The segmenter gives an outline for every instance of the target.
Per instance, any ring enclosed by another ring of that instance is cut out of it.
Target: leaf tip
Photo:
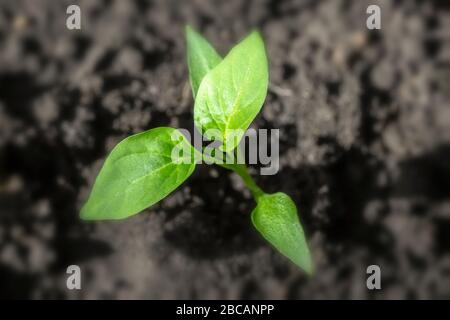
[[[195,32],[191,25],[190,26],[189,24],[185,26],[185,32],[188,37],[190,33],[191,34]]]
[[[80,219],[86,221],[98,220],[98,215],[95,210],[93,210],[92,206],[91,197],[89,197],[85,203],[83,205],[80,210],[79,215]]]
[[[248,38],[254,39],[259,42],[264,43],[263,38],[261,34],[258,30],[254,30],[249,34]]]
[[[309,253],[308,251],[307,256],[304,260],[303,263],[299,264],[295,263],[304,270],[309,277],[311,277],[314,275],[315,271],[313,263],[311,258],[310,251]]]
[[[92,220],[91,215],[90,217],[89,210],[85,207],[87,207],[87,203],[81,208],[79,216],[81,220],[88,221],[88,220]]]

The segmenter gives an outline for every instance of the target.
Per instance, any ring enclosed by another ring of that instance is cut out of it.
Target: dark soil
[[[450,12],[446,1],[274,1],[81,1],[82,31],[70,31],[65,28],[66,7],[76,1],[10,1],[0,1],[0,297],[15,298],[340,298],[386,299],[397,298],[450,298]],[[283,191],[295,198],[316,265],[316,275],[311,279],[268,246],[251,226],[249,214],[255,205],[237,177],[213,166],[199,166],[189,180],[170,197],[138,215],[123,221],[84,223],[77,216],[105,156],[118,141],[128,135],[161,125],[192,129],[192,101],[185,58],[184,27],[188,22],[202,32],[223,53],[256,26],[266,41],[270,64],[270,93],[254,127],[280,129],[280,172],[275,176],[256,177],[266,191]],[[376,3],[382,7],[382,30],[366,30],[366,6]],[[82,268],[82,291],[66,290],[66,267],[75,263]],[[366,268],[373,263],[382,267],[382,290],[369,291],[366,287]]]

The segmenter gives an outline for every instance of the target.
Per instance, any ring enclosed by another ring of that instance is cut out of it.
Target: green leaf
[[[253,224],[266,240],[273,245],[276,249],[309,274],[311,274],[313,269],[309,250],[305,238],[303,230],[298,218],[296,206],[290,197],[283,193],[279,192],[274,194],[266,194],[258,198],[258,203],[251,216]]]
[[[135,214],[154,204],[168,195],[190,176],[195,167],[195,161],[193,161],[194,149],[177,129],[161,127],[131,136],[122,141],[111,151],[95,181],[90,197],[81,210],[81,218],[89,220],[114,219],[122,219]],[[181,151],[175,153],[181,157],[172,156],[172,152],[177,146]]]
[[[205,75],[222,61],[222,59],[209,42],[198,33],[193,30],[190,26],[186,26],[187,52],[187,57],[190,80],[194,98],[195,99],[199,87]]]
[[[260,110],[267,94],[268,82],[268,64],[263,41],[258,32],[254,32],[233,48],[223,61],[206,75],[200,85],[195,103],[194,112],[195,124],[208,139],[212,139],[211,135],[206,131],[212,129],[219,130],[224,146],[223,150],[229,151],[235,149],[245,132]]]

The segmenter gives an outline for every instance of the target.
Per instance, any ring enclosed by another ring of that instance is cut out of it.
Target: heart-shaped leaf
[[[305,238],[303,230],[298,218],[296,206],[290,197],[283,193],[279,192],[274,194],[266,194],[259,197],[257,205],[251,215],[253,224],[255,227],[267,241],[273,245],[276,249],[309,274],[311,274],[313,269],[309,250]]]
[[[263,42],[258,32],[252,32],[249,36],[231,50],[229,54],[212,70],[206,74],[201,83],[196,98],[194,110],[194,120],[197,127],[209,140],[215,138],[207,132],[212,129],[220,132],[224,150],[229,151],[235,149],[245,132],[260,110],[267,94],[268,82],[268,68],[267,59]]]
[[[161,127],[131,136],[122,141],[111,151],[95,181],[90,197],[81,210],[81,218],[90,220],[113,219],[122,219],[135,214],[154,204],[168,195],[190,176],[195,167],[194,149],[177,129]],[[174,153],[175,148],[178,148],[178,153]]]
[[[190,27],[186,27],[187,51],[187,57],[190,80],[194,98],[195,99],[199,87],[205,75],[222,61],[222,59],[208,41]]]

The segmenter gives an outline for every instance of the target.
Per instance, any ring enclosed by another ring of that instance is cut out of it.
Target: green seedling
[[[309,251],[294,201],[284,193],[267,194],[258,186],[250,175],[246,165],[242,163],[220,163],[213,157],[194,148],[182,133],[175,128],[161,127],[130,136],[119,143],[110,153],[96,179],[89,198],[81,210],[81,218],[88,220],[123,219],[136,214],[163,199],[184,182],[193,172],[197,164],[203,160],[208,160],[238,174],[251,192],[256,203],[256,207],[251,214],[251,220],[254,226],[269,243],[298,266],[311,275],[313,269]],[[263,41],[258,32],[253,32],[233,48],[223,60],[205,38],[187,26],[187,56],[191,86],[195,101],[194,110],[194,121],[196,126],[205,137],[211,140],[218,140],[222,143],[220,151],[225,154],[239,156],[239,143],[243,136],[230,134],[236,130],[245,132],[261,109],[267,94],[268,84],[268,65]],[[180,148],[188,155],[179,159],[173,159],[173,149]],[[208,134],[210,128],[220,132],[213,137]]]

